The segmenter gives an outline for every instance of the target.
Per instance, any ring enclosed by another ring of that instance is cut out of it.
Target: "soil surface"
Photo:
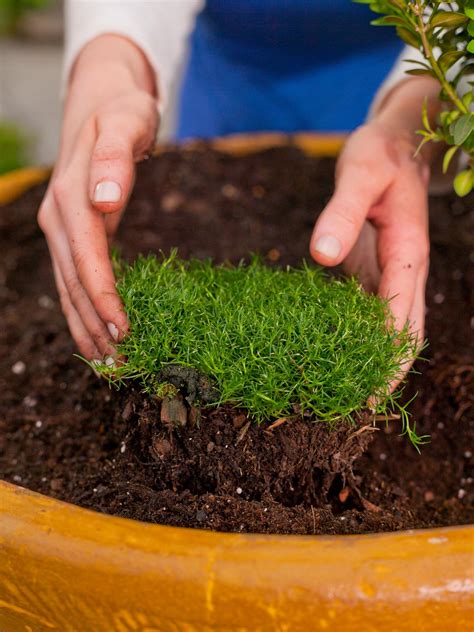
[[[404,399],[419,395],[409,407],[418,433],[432,435],[419,456],[406,438],[399,437],[400,421],[379,422],[375,431],[367,414],[330,432],[325,425],[301,416],[269,427],[251,424],[244,411],[227,406],[203,410],[199,421],[195,410],[187,410],[178,428],[166,423],[170,412],[159,401],[146,397],[135,387],[120,391],[112,390],[73,355],[75,351],[59,307],[46,245],[34,219],[45,187],[37,187],[14,204],[0,208],[0,478],[98,511],[157,523],[229,531],[310,534],[358,533],[467,523],[474,521],[473,464],[474,407],[473,290],[474,234],[473,197],[460,200],[453,195],[431,200],[432,261],[427,296],[427,361],[417,363],[418,375],[411,375]],[[259,250],[272,265],[297,264],[308,255],[308,244],[313,222],[332,192],[334,164],[330,159],[311,159],[290,146],[243,158],[231,158],[203,147],[192,151],[171,151],[140,165],[135,191],[117,239],[126,257],[178,247],[180,255],[235,261]]]

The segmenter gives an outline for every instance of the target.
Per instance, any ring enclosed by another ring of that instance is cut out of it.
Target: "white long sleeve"
[[[384,99],[394,87],[402,81],[410,78],[411,76],[406,74],[406,70],[419,68],[419,65],[410,61],[411,60],[427,63],[425,58],[420,51],[410,46],[405,46],[393,66],[390,72],[379,88],[372,102],[369,112],[368,118],[370,119],[380,106]],[[459,83],[458,89],[462,95],[467,89],[469,81],[472,81],[472,74],[464,76]],[[456,75],[458,67],[455,63],[449,70],[446,77],[449,79]]]
[[[391,70],[379,88],[372,102],[368,115],[368,119],[371,119],[393,88],[401,82],[410,78],[411,76],[406,74],[407,70],[419,67],[417,64],[414,64],[406,60],[414,60],[424,62],[425,60],[421,52],[414,48],[406,45],[393,65]]]
[[[65,0],[65,51],[63,69],[63,86],[66,85],[72,66],[80,50],[90,41],[101,34],[110,33],[122,35],[135,42],[143,51],[156,73],[158,91],[159,107],[163,109],[184,49],[186,41],[193,28],[195,17],[202,5],[202,0]]]

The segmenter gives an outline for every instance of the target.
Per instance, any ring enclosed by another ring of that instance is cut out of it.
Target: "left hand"
[[[415,135],[376,119],[355,131],[349,138],[337,162],[335,192],[316,223],[310,245],[311,255],[319,264],[333,266],[344,262],[346,272],[358,275],[365,289],[378,292],[380,296],[389,299],[396,329],[400,332],[408,321],[411,332],[416,335],[419,344],[423,343],[425,311],[425,289],[429,265],[428,202],[429,165],[421,154],[414,158],[417,143]]]

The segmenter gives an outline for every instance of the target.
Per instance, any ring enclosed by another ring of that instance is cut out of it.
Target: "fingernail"
[[[115,361],[113,357],[111,356],[106,356],[104,362],[107,367],[114,367],[115,365]]]
[[[100,372],[97,370],[101,365],[102,367],[102,361],[98,359],[93,359],[90,363],[90,365],[96,377],[102,377]]]
[[[326,235],[319,238],[316,243],[314,247],[315,251],[330,259],[337,259],[341,251],[341,245],[338,239],[330,235]]]
[[[116,341],[117,343],[119,336],[119,331],[117,327],[114,323],[109,322],[107,325],[108,330],[115,342]]]
[[[118,183],[111,181],[104,181],[97,184],[94,193],[94,202],[114,203],[120,201],[122,193],[120,185]]]

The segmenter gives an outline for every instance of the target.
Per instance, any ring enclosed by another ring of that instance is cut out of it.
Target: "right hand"
[[[38,222],[46,237],[52,260],[54,273],[62,308],[72,335],[81,353],[89,360],[98,360],[115,355],[115,346],[127,331],[127,317],[117,292],[109,254],[109,243],[117,228],[134,184],[135,164],[153,148],[158,125],[154,78],[149,64],[139,49],[123,37],[104,35],[89,43],[78,57],[69,85],[62,132],[59,157],[38,215]]]

